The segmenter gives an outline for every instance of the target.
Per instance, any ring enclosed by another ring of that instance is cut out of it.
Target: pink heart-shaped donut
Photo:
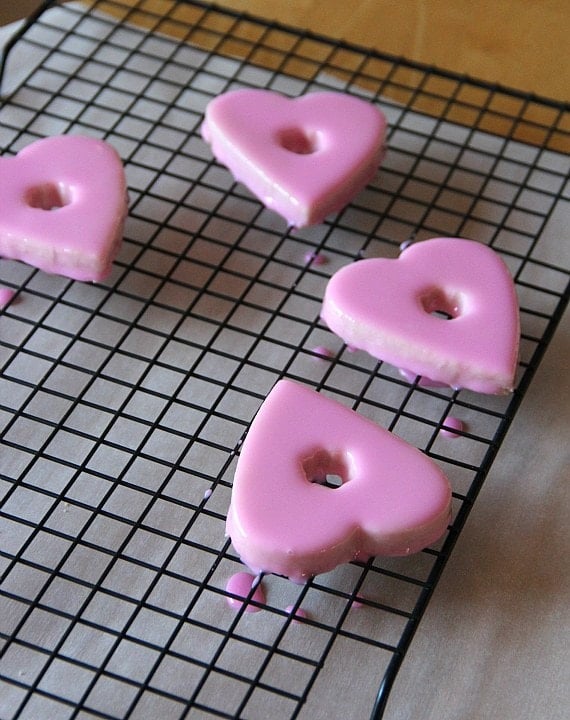
[[[228,167],[236,179],[245,185],[269,208],[282,215],[291,226],[299,228],[321,222],[328,214],[339,211],[372,179],[381,161],[384,151],[386,124],[385,116],[370,102],[338,92],[315,92],[293,99],[272,91],[256,89],[242,89],[222,94],[208,104],[202,129],[203,138],[210,144],[217,160]]]
[[[364,560],[375,555],[404,555],[418,551],[435,541],[445,532],[450,518],[451,494],[449,483],[442,471],[426,456],[406,442],[336,401],[292,381],[282,379],[273,388],[254,419],[242,448],[236,470],[227,522],[227,532],[243,562],[255,572],[273,572],[300,581],[354,559]],[[342,481],[336,489],[323,484],[328,474]]]
[[[328,282],[323,301],[322,317],[332,331],[338,335],[352,348],[361,349],[415,376],[420,376],[457,388],[467,388],[481,393],[500,394],[512,391],[516,371],[520,331],[518,305],[514,284],[506,265],[492,249],[478,242],[456,238],[437,238],[410,245],[397,259],[376,258],[359,261],[340,270]]]
[[[19,260],[50,273],[60,274],[78,280],[98,281],[107,276],[120,245],[127,208],[127,195],[125,175],[121,160],[114,148],[102,140],[81,136],[57,136],[36,141],[22,150],[14,157],[0,159],[0,255],[12,259]]]

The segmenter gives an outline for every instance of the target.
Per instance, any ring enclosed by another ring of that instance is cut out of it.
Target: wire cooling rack
[[[130,190],[130,210],[124,244],[107,283],[79,284],[1,259],[0,282],[16,294],[0,315],[2,443],[2,653],[0,703],[3,718],[381,717],[396,674],[456,540],[568,300],[568,271],[555,229],[568,222],[569,114],[567,107],[199,3],[106,1],[43,6],[16,37],[4,59],[4,97],[0,110],[0,143],[8,156],[38,138],[59,133],[82,133],[107,139],[124,158]],[[351,563],[299,587],[275,575],[262,578],[265,600],[248,599],[235,610],[228,605],[227,580],[242,568],[223,532],[236,458],[252,417],[278,377],[291,377],[345,403],[419,447],[448,473],[454,489],[453,522],[440,544],[410,558]],[[439,235],[464,235],[492,245],[510,266],[521,300],[522,340],[517,390],[507,399],[421,386],[362,353],[350,353],[318,319],[326,279],[340,267],[364,256],[397,256],[401,242]],[[236,86],[271,88],[294,96],[317,89],[337,89],[376,101],[390,119],[389,152],[379,175],[344,211],[315,228],[291,232],[214,162],[198,131],[205,106],[213,96]],[[439,430],[450,415],[465,422],[457,439],[444,438]],[[314,350],[322,345],[332,352],[323,359]],[[306,617],[291,615],[290,606],[304,610]],[[329,262],[311,262],[317,252]]]

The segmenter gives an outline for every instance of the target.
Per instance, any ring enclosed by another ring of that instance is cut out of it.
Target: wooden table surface
[[[570,3],[566,0],[478,0],[359,0],[352,2],[339,0],[224,0],[221,5],[267,17],[390,53],[501,84],[565,101],[570,101],[570,54],[568,40],[570,33]]]
[[[475,77],[563,101],[570,101],[570,53],[568,39],[570,32],[570,2],[563,0],[447,0],[326,0],[222,0],[217,4],[323,34]],[[0,0],[0,25],[24,15],[39,4],[39,0]],[[173,5],[171,0],[128,0],[159,12]]]

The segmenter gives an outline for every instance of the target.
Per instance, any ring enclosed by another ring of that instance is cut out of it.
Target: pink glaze
[[[15,295],[15,291],[10,288],[0,287],[0,309],[4,308],[11,302]]]
[[[327,256],[322,253],[307,252],[304,258],[306,264],[312,264],[316,266],[322,266],[328,262]]]
[[[450,416],[445,419],[444,424],[440,430],[440,434],[445,437],[451,438],[455,438],[459,437],[464,428],[464,424],[459,418]]]
[[[108,275],[120,245],[127,208],[127,196],[125,175],[121,161],[116,151],[107,142],[87,137],[69,135],[47,138],[32,143],[14,157],[0,158],[0,255],[25,262],[49,273],[60,274],[77,280],[100,281]]]
[[[245,612],[251,613],[258,612],[261,608],[247,602],[247,598],[250,597],[251,590],[255,585],[255,589],[251,598],[254,602],[265,603],[266,599],[262,585],[258,582],[258,578],[246,572],[238,572],[230,577],[226,585],[226,591],[234,595],[239,596],[239,598],[231,597],[227,597],[228,604],[234,609],[238,610],[245,604]]]
[[[281,380],[275,386],[259,410],[244,441],[236,470],[227,522],[227,532],[243,562],[255,572],[267,571],[287,576],[296,582],[304,582],[308,577],[331,570],[339,564],[376,555],[406,555],[420,550],[438,539],[445,531],[450,517],[451,499],[450,486],[443,472],[419,450],[338,402],[290,380]],[[328,474],[342,477],[341,487],[332,488],[320,483]]]
[[[308,617],[308,613],[299,606],[296,610],[294,605],[289,605],[284,609],[287,613],[294,616],[294,618],[304,619]],[[299,622],[294,619],[293,623]]]
[[[324,346],[317,346],[311,351],[320,359],[327,359],[333,357],[334,354],[332,350]]]
[[[325,292],[322,315],[329,328],[348,344],[407,371],[456,388],[467,388],[481,393],[500,394],[513,390],[517,362],[520,330],[517,298],[513,282],[506,265],[490,247],[474,241],[454,238],[438,238],[412,244],[395,259],[376,258],[359,261],[340,270],[330,279]],[[437,311],[445,311],[453,317],[449,320],[433,315]]]
[[[406,370],[400,368],[399,371],[400,375],[404,378],[410,383],[415,383],[417,378],[417,385],[421,387],[447,387],[446,383],[435,381],[431,379],[424,376],[419,377],[415,374]]]
[[[384,115],[371,103],[342,93],[328,92],[312,93],[293,99],[268,90],[254,89],[241,89],[222,94],[208,104],[202,129],[203,138],[212,146],[213,156],[269,208],[282,215],[290,226],[299,228],[322,222],[326,216],[343,208],[375,175],[384,153],[386,122]]]

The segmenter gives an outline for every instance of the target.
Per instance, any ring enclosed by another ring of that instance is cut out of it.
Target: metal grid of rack
[[[129,182],[130,206],[123,247],[107,282],[85,285],[1,259],[0,282],[16,294],[0,315],[2,534],[2,712],[8,718],[328,717],[354,707],[363,716],[382,717],[392,683],[439,577],[568,300],[568,276],[549,228],[567,211],[570,115],[568,107],[196,2],[160,2],[160,13],[149,10],[144,0],[94,0],[63,5],[47,1],[11,43],[4,69],[5,86],[19,55],[26,58],[23,75],[0,104],[0,144],[10,156],[40,136],[81,132],[106,139],[122,154]],[[353,563],[299,586],[277,576],[263,577],[267,598],[259,604],[250,596],[237,611],[228,607],[226,581],[242,567],[223,531],[235,465],[249,422],[278,378],[291,377],[337,399],[413,443],[443,467],[454,486],[454,520],[442,542],[413,557]],[[521,303],[522,340],[517,388],[511,397],[488,397],[406,381],[394,369],[344,347],[318,319],[326,279],[341,266],[367,256],[397,257],[401,243],[441,235],[467,236],[492,245],[511,268]],[[199,132],[205,104],[216,94],[238,86],[271,88],[293,96],[320,89],[342,90],[377,102],[390,120],[389,153],[377,177],[345,210],[317,227],[292,232],[214,162]],[[466,423],[456,440],[443,439],[440,428],[452,414]],[[344,677],[342,693],[331,691],[331,679]],[[305,608],[307,617],[295,617],[286,607]],[[332,355],[323,359],[314,349],[325,345]],[[327,264],[311,263],[313,253],[322,253]]]

